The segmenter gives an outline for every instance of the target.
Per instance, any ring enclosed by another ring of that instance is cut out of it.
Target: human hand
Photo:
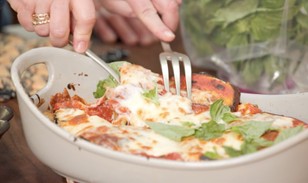
[[[124,44],[131,45],[149,45],[154,42],[158,41],[157,37],[153,35],[153,33],[149,31],[147,27],[137,18],[126,17],[116,14],[111,13],[102,7],[98,7],[97,12],[97,19],[96,24],[94,28],[94,31],[99,38],[103,41],[107,43],[114,43],[120,39]]]
[[[179,7],[181,3],[181,0],[96,0],[100,5],[110,12],[127,17],[133,18],[138,17],[143,24],[160,40],[168,42],[172,41],[175,37],[174,31],[175,31],[178,25],[179,21]]]
[[[17,12],[17,17],[19,22],[27,31],[34,32],[40,36],[48,37],[50,38],[50,42],[53,46],[62,47],[68,44],[69,34],[73,34],[73,41],[74,49],[78,52],[84,52],[88,48],[92,30],[96,20],[95,9],[93,1],[89,0],[8,0],[9,3],[13,10]],[[46,21],[41,24],[33,25],[33,14],[39,16],[40,14],[44,18],[49,18],[49,22]]]

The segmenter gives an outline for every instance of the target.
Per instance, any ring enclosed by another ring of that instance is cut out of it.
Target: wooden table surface
[[[58,175],[39,161],[33,154],[27,145],[23,134],[17,100],[13,99],[3,104],[13,107],[14,113],[14,117],[10,122],[11,126],[9,130],[5,133],[0,141],[0,182],[7,183],[61,183],[66,182],[64,178]],[[160,67],[158,58],[159,54],[162,50],[159,42],[152,45],[144,47],[137,47],[139,46],[132,47],[119,44],[111,45],[102,44],[98,41],[94,40],[92,47],[92,50],[97,53],[101,53],[116,48],[122,48],[128,51],[129,53],[128,61],[142,65],[156,72],[160,72]],[[184,52],[181,37],[177,35],[177,39],[171,45],[173,49],[179,52]],[[193,72],[203,71],[193,67]]]

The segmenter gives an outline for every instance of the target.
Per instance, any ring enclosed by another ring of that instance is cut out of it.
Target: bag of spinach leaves
[[[296,89],[294,81],[292,81],[292,75],[306,56],[308,52],[308,0],[191,0],[183,1],[181,12],[181,26],[184,43],[187,52],[196,66],[217,70],[218,77],[227,80],[243,89],[243,90],[261,93],[277,93],[294,92]]]

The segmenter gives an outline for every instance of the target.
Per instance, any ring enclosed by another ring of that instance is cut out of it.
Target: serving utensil
[[[191,93],[192,83],[191,84],[192,77],[192,73],[191,64],[190,60],[187,55],[180,53],[172,51],[170,44],[165,42],[161,42],[162,47],[164,52],[160,53],[160,61],[163,77],[164,84],[166,91],[170,91],[169,82],[169,69],[168,62],[172,62],[171,63],[173,70],[174,77],[176,90],[176,94],[180,96],[180,62],[183,62],[184,66],[185,78],[186,83],[187,97],[189,98],[191,97]]]
[[[102,59],[98,56],[92,51],[89,49],[88,49],[85,51],[85,55],[89,57],[94,61],[100,66],[104,68],[118,83],[120,83],[120,79],[118,74]],[[73,43],[70,39],[69,43],[72,47],[73,45]]]

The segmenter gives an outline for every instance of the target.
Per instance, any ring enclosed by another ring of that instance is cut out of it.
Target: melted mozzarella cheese
[[[77,109],[73,108],[61,108],[56,112],[57,116],[56,114],[57,119],[60,119],[62,121],[68,121],[72,119],[72,118],[76,116],[85,114],[86,113],[82,110]]]
[[[178,143],[160,135],[147,128],[138,128],[131,126],[115,126],[110,123],[102,118],[98,116],[86,116],[88,117],[86,122],[74,125],[68,124],[68,122],[77,116],[86,114],[82,110],[76,109],[64,108],[66,109],[59,109],[56,113],[57,118],[61,119],[58,124],[67,131],[74,135],[79,136],[86,130],[95,130],[96,128],[104,126],[109,129],[103,133],[116,137],[120,139],[118,144],[121,148],[121,151],[131,153],[144,153],[148,155],[157,157],[165,155],[171,153],[178,152],[178,153],[182,152],[181,148]]]
[[[112,139],[114,137],[119,140],[116,141],[119,151],[134,154],[138,154],[156,157],[162,157],[171,153],[179,153],[184,161],[198,161],[200,157],[206,152],[213,152],[218,154],[222,158],[230,158],[223,147],[227,146],[237,150],[240,150],[243,140],[238,133],[230,132],[226,132],[221,137],[207,141],[202,139],[194,138],[188,138],[180,142],[174,141],[156,133],[147,127],[127,126],[123,125],[117,126],[113,125],[104,119],[97,116],[87,116],[86,122],[72,125],[67,122],[78,116],[84,115],[84,111],[77,109],[61,109],[56,112],[57,118],[61,119],[60,123],[64,129],[75,135],[79,136],[88,130],[96,130],[97,136],[102,136],[100,141],[104,146],[104,140],[106,139],[106,135]],[[273,126],[282,127],[292,127],[292,119],[286,117],[273,115],[266,113],[262,113],[246,116],[241,123],[248,121],[273,122]],[[97,130],[97,128],[103,126],[109,129],[104,131]],[[108,148],[109,141],[107,139],[105,142]]]
[[[232,147],[233,148],[237,150],[240,150],[240,148],[243,143],[243,139],[238,137],[240,136],[239,135],[235,133],[231,132],[223,134],[220,138],[219,138],[207,141],[200,139],[194,138],[182,141],[180,143],[183,150],[182,154],[184,158],[185,159],[192,160],[193,158],[192,154],[202,154],[206,152],[213,152],[217,153],[220,157],[225,158],[229,158],[229,156],[226,152],[224,148],[224,146]],[[200,157],[195,158],[198,160],[199,158]]]
[[[215,101],[211,101],[214,99],[212,99],[213,97],[211,93],[207,91],[203,91],[198,89],[192,89],[192,96],[191,100],[195,102],[196,103],[204,104],[205,105],[209,105],[213,103]]]
[[[122,150],[126,152],[140,153],[144,153],[151,156],[159,157],[168,154],[177,152],[178,153],[184,152],[181,149],[181,147],[178,143],[156,133],[149,129],[145,129],[133,128],[130,126],[122,126],[121,125],[120,130],[125,130],[125,133],[117,133],[117,136],[122,137],[120,141],[119,142],[120,145]],[[109,132],[112,133],[112,131]]]
[[[217,152],[222,157],[228,157],[223,148],[222,145],[232,147],[236,149],[239,149],[242,142],[234,133],[226,133],[218,140],[205,141],[195,138],[181,142],[176,142],[158,134],[148,128],[129,126],[114,126],[104,119],[97,116],[86,116],[88,117],[86,122],[74,125],[66,124],[71,120],[77,116],[85,114],[83,110],[66,108],[57,111],[56,114],[57,118],[61,119],[60,123],[63,128],[73,134],[79,136],[87,130],[93,130],[103,126],[107,127],[109,129],[101,133],[118,138],[120,140],[116,143],[120,148],[122,152],[137,154],[145,154],[149,156],[159,157],[173,153],[180,153],[182,157],[185,161],[198,160],[200,154],[209,151]],[[199,155],[194,158],[194,153]]]
[[[156,87],[158,88],[158,93],[162,90],[159,82],[161,78],[158,74],[154,73],[149,70],[137,65],[131,64],[125,64],[120,68],[121,84],[115,88],[110,90],[106,93],[107,98],[115,100],[118,104],[114,107],[117,114],[116,124],[122,123],[128,123],[133,126],[147,126],[145,122],[158,122],[179,125],[184,122],[191,122],[196,124],[197,126],[204,122],[209,120],[210,116],[208,111],[197,115],[195,115],[192,109],[192,103],[188,98],[177,95],[173,95],[172,93],[168,92],[163,95],[158,95],[158,103],[153,102],[143,96],[143,93]]]
[[[274,127],[283,128],[289,128],[293,127],[293,119],[291,118],[278,115],[275,115],[267,113],[258,113],[247,117],[246,115],[245,117],[246,119],[256,121],[268,122],[272,122],[272,126]],[[244,118],[243,116],[242,118]]]
[[[87,129],[97,127],[104,125],[108,125],[111,126],[111,124],[107,121],[104,119],[97,116],[87,116],[87,120],[77,124],[73,125],[68,122],[77,116],[84,115],[86,115],[84,111],[79,109],[71,108],[61,108],[63,109],[59,109],[56,113],[56,118],[60,120],[58,120],[58,125],[68,131],[72,134],[77,135],[77,136],[84,132]]]
[[[135,126],[146,126],[145,122],[160,122],[164,123],[181,125],[181,123],[186,122],[191,122],[199,126],[201,122],[208,121],[210,118],[209,111],[196,115],[193,112],[191,102],[188,98],[177,95],[172,95],[171,93],[167,93],[164,95],[158,97],[158,104],[146,99],[143,95],[144,90],[137,86],[129,84],[121,85],[112,90],[113,96],[121,96],[114,99],[119,103],[118,110],[116,107],[116,111],[120,118],[126,118],[130,125]],[[127,108],[130,112],[120,112],[123,107]]]
[[[126,64],[122,66],[120,70],[121,82],[122,85],[128,84],[132,84],[133,85],[138,86],[144,89],[152,89],[154,88],[156,83],[161,79],[157,73],[154,73],[147,69],[138,65],[130,64]]]

